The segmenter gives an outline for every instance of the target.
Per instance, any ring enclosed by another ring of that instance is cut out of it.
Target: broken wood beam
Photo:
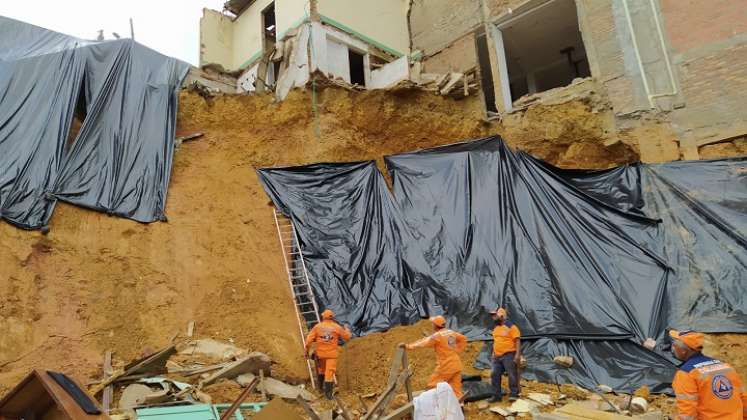
[[[413,374],[408,368],[400,374],[395,383],[390,383],[385,391],[378,399],[367,415],[363,417],[363,420],[374,420],[379,418],[381,413],[387,408],[394,396],[397,389],[404,384],[405,381]]]
[[[340,410],[343,418],[346,420],[353,420],[353,418],[340,398],[336,395],[334,395],[333,398]]]
[[[111,405],[113,398],[113,386],[110,384],[105,387],[103,392],[102,399],[102,406],[105,413],[109,413]],[[105,353],[103,368],[103,379],[106,380],[110,378],[113,374],[112,363],[112,353],[109,349]]]
[[[413,401],[413,396],[411,383],[409,375],[405,381],[405,387],[407,395],[407,400],[409,401]],[[406,351],[402,351],[402,366],[405,370],[409,370],[409,363]]]
[[[401,419],[406,416],[414,414],[414,402],[408,402],[408,403],[381,418],[383,420],[396,420]]]
[[[312,420],[321,420],[319,416],[309,405],[299,394],[296,399],[296,400],[301,406],[307,414],[311,419]]]
[[[440,94],[442,95],[446,95],[451,92],[456,85],[461,81],[463,74],[461,73],[453,73],[453,72],[450,74],[450,78],[448,82],[442,89],[441,87]]]
[[[249,385],[239,396],[228,409],[221,415],[220,420],[226,420],[230,418],[234,413],[240,407],[243,402],[259,383],[259,379],[255,378]]]

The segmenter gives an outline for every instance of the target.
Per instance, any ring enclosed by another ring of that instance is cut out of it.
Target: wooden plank
[[[107,385],[104,389],[102,397],[102,406],[105,413],[107,413],[110,411],[111,405],[113,398],[113,389],[112,385]],[[103,379],[105,380],[112,376],[113,372],[112,365],[112,353],[109,349],[105,353],[103,367]]]
[[[393,411],[382,418],[382,420],[397,420],[402,418],[408,415],[412,415],[414,412],[414,405],[412,402],[408,402],[408,403],[401,407]]]
[[[630,420],[630,418],[622,415],[596,410],[589,409],[577,404],[571,403],[554,411],[557,413],[564,414],[573,417],[597,420]]]
[[[188,323],[187,330],[187,337],[193,337],[195,325],[195,321],[191,321]],[[199,134],[201,137],[202,133],[201,133],[196,133]]]
[[[363,417],[363,420],[376,419],[380,417],[380,413],[386,410],[389,404],[395,395],[395,391],[413,374],[408,368],[400,374],[396,382],[388,385],[386,390],[378,399],[367,415]]]
[[[243,392],[239,396],[228,409],[221,415],[220,420],[226,420],[230,418],[234,413],[240,407],[243,402],[259,383],[259,379],[255,378]]]
[[[299,394],[296,399],[296,400],[301,406],[312,420],[321,420],[319,416]]]
[[[346,420],[353,420],[353,418],[340,398],[336,395],[333,396],[333,397],[337,405],[340,409],[342,414],[342,417]]]
[[[412,401],[413,399],[412,387],[411,384],[410,377],[408,376],[405,382],[405,387],[408,401]],[[409,368],[409,363],[407,353],[408,352],[404,351],[402,353],[402,367],[406,370],[410,369]]]
[[[445,95],[449,93],[456,85],[461,79],[463,75],[462,73],[456,73],[454,72],[450,74],[450,79],[448,83],[442,88],[441,87],[440,93],[441,95]]]
[[[263,401],[267,401],[267,397],[264,384],[264,373],[263,369],[260,369],[259,374],[259,381],[262,386],[260,388],[261,393]]]
[[[406,353],[404,348],[398,346],[395,350],[395,352],[392,360],[392,364],[390,368],[387,384],[392,384],[396,381],[402,368],[403,355]]]

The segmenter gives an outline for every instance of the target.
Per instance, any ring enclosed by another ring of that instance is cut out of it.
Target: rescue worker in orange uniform
[[[322,321],[313,327],[306,339],[305,344],[306,358],[310,357],[310,351],[313,343],[315,346],[315,350],[318,379],[327,399],[331,400],[333,396],[334,379],[336,370],[338,355],[338,342],[341,338],[344,341],[350,340],[352,334],[348,327],[344,328],[334,320],[334,314],[330,309],[325,309],[322,313]]]
[[[673,340],[672,351],[677,359],[684,361],[675,375],[672,386],[676,395],[677,415],[676,420],[705,420],[709,419],[732,420],[747,420],[747,393],[737,372],[728,364],[701,354],[704,340],[704,334],[692,331],[681,331],[671,330],[670,335]]]
[[[509,400],[514,401],[518,398],[520,390],[518,367],[520,363],[521,353],[520,338],[521,334],[517,326],[506,320],[507,312],[504,308],[500,307],[490,313],[496,325],[492,333],[493,339],[492,367],[491,382],[496,393],[490,402],[497,402],[501,401],[503,396],[502,391],[501,377],[505,371],[508,378],[510,392]]]
[[[467,342],[466,336],[446,328],[446,319],[442,316],[436,316],[429,319],[433,323],[434,333],[427,337],[413,343],[408,344],[400,343],[399,346],[409,350],[429,347],[434,349],[436,356],[436,367],[427,384],[428,388],[435,388],[438,382],[445,382],[449,384],[457,397],[462,398],[462,378],[461,378],[463,366],[459,354],[465,349]]]

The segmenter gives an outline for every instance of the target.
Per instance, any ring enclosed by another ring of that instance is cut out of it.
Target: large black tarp
[[[173,141],[176,119],[177,90],[189,67],[186,63],[159,54],[129,39],[96,42],[78,39],[0,16],[0,218],[23,228],[37,228],[47,224],[56,201],[61,200],[143,222],[163,220],[174,147]],[[84,104],[85,119],[78,135],[72,142],[66,142],[76,108]]]
[[[384,329],[436,313],[447,313],[451,325],[474,339],[488,339],[491,322],[486,311],[500,305],[506,306],[527,339],[528,377],[575,383],[589,387],[601,382],[627,391],[643,384],[663,391],[675,368],[665,353],[667,327],[691,327],[710,332],[747,332],[747,299],[744,293],[747,250],[744,239],[747,198],[747,161],[743,159],[628,166],[602,171],[561,170],[521,152],[511,151],[498,137],[386,157],[394,188],[391,194],[373,161],[258,170],[260,178],[275,205],[294,220],[319,306],[331,308],[359,334]],[[552,364],[552,355],[573,354],[579,364],[568,371]],[[647,337],[659,342],[653,353],[640,346]]]

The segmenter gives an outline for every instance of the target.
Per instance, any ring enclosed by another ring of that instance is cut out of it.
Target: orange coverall
[[[458,398],[462,397],[462,387],[461,374],[463,367],[459,354],[463,351],[467,344],[467,340],[465,336],[459,333],[444,328],[427,337],[406,346],[407,350],[429,347],[433,347],[436,355],[436,367],[434,372],[430,377],[427,386],[434,389],[438,382],[447,382],[451,387]]]
[[[308,355],[311,345],[315,343],[315,353],[317,357],[317,369],[319,375],[324,375],[325,382],[333,382],[336,369],[338,354],[338,340],[341,338],[345,341],[349,340],[352,336],[351,332],[332,320],[323,320],[312,328],[305,341],[305,348]]]
[[[679,369],[675,375],[672,385],[675,393],[678,413],[677,420],[705,420],[709,419],[730,420],[747,420],[747,393],[739,376],[731,366],[718,360],[703,355],[697,354],[686,361]]]

